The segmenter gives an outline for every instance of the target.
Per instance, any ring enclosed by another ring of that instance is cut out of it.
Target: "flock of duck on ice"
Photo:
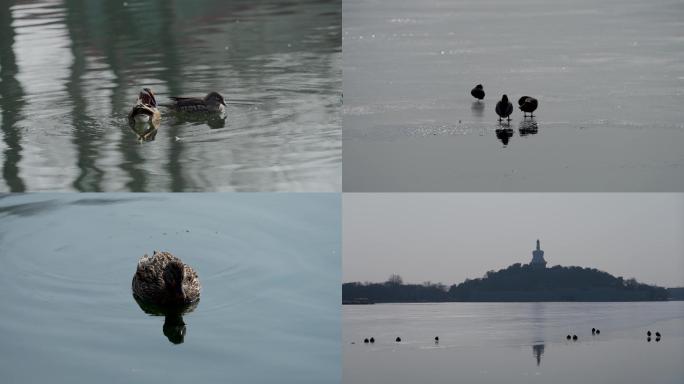
[[[566,337],[566,340],[578,341],[578,337],[576,334],[570,335],[569,333]],[[364,344],[371,344],[375,343],[375,338],[373,337],[363,339]],[[596,328],[592,328],[591,332],[593,337],[594,336],[600,335],[600,330]],[[661,340],[661,333],[657,331],[655,333],[655,341],[658,342]],[[651,342],[652,333],[649,329],[647,332],[647,341]],[[434,339],[435,344],[438,344],[440,340],[439,336],[435,336]],[[395,342],[399,344],[402,340],[401,337],[396,337]],[[355,342],[350,343],[355,345]]]
[[[495,109],[500,121],[503,119],[510,121],[510,116],[513,112],[513,104],[509,101],[508,97],[505,93],[497,103]],[[530,117],[534,117],[533,112],[538,108],[538,100],[530,96],[521,96],[518,101],[519,108],[524,114],[525,118],[529,112]],[[486,96],[482,84],[477,84],[471,91],[471,95],[480,101]]]

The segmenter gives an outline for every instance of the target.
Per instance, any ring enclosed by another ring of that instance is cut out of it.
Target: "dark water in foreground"
[[[143,194],[130,197],[112,194],[44,194],[0,197],[0,308],[0,383],[68,382],[73,383],[156,382],[171,383],[335,383],[340,381],[340,217],[339,196],[332,194]],[[156,249],[171,251],[197,270],[203,286],[201,299],[196,310],[184,317],[186,328],[183,344],[172,344],[165,335],[164,317],[145,315],[131,296],[131,280],[139,257]]]
[[[684,302],[654,302],[650,303],[489,303],[385,304],[343,307],[343,380],[344,384],[359,383],[637,383],[682,383],[684,371]],[[646,330],[660,331],[663,337],[659,342],[646,340]],[[578,341],[566,341],[566,334],[578,334]],[[373,344],[364,344],[362,339],[373,336],[377,341]],[[600,335],[592,336],[592,327],[600,329]],[[398,335],[402,337],[401,344],[393,341]],[[438,345],[433,342],[435,335],[440,337]]]
[[[341,131],[340,127],[341,85],[341,5],[339,0],[284,2],[276,0],[255,2],[245,1],[65,0],[17,1],[4,1],[0,11],[0,161],[2,168],[0,191],[275,191],[338,191],[341,187]],[[125,118],[144,85],[156,90],[160,104],[168,101],[169,96],[205,94],[215,89],[228,99],[227,118],[214,121],[178,118],[162,107],[163,120],[154,141],[140,144]]]
[[[424,1],[400,0],[374,1],[350,0],[344,2],[343,48],[344,52],[344,157],[343,178],[345,191],[391,192],[508,191],[587,191],[684,191],[684,76],[684,3],[674,0],[639,1],[635,0],[575,1],[428,0]],[[516,106],[510,126],[499,126],[494,106],[504,92],[517,104],[518,97],[529,94],[540,99],[535,119],[524,120]],[[469,90],[481,82],[487,94],[483,103],[474,103]]]

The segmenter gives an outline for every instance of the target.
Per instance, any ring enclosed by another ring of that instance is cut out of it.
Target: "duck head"
[[[475,88],[481,90],[483,89],[483,85],[481,84],[477,84]]]
[[[186,300],[186,296],[183,290],[183,283],[185,276],[185,268],[182,262],[176,260],[168,263],[165,270],[164,269],[163,277],[167,290],[168,299],[171,303],[180,305],[184,304]]]
[[[207,105],[210,109],[217,110],[221,110],[226,106],[225,101],[222,95],[221,95],[217,92],[211,92],[205,96],[204,100]]]
[[[153,106],[151,107],[156,107],[157,105],[155,96],[151,89],[147,88],[143,88],[143,89],[139,94],[139,99],[143,104]]]
[[[501,101],[505,104],[508,104],[508,98],[506,94],[505,93],[502,97]]]

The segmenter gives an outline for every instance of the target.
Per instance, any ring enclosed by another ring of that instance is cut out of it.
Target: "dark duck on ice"
[[[155,251],[151,257],[145,255],[139,260],[132,284],[133,295],[138,301],[164,309],[176,309],[191,306],[199,301],[201,288],[198,276],[194,269],[184,263],[177,257],[167,252],[159,252]]]
[[[495,109],[496,112],[499,116],[499,122],[503,118],[507,118],[510,122],[510,116],[513,111],[513,105],[508,99],[507,95],[504,94],[499,102],[497,102]]]
[[[538,105],[538,101],[534,98],[529,96],[522,96],[518,101],[519,106],[520,110],[524,112],[524,118],[528,112],[531,116],[529,117],[534,117],[533,112],[537,109]]]
[[[471,95],[475,98],[479,100],[477,101],[484,99],[485,95],[482,84],[477,84],[471,91]]]
[[[217,92],[210,92],[204,98],[190,97],[170,97],[174,101],[171,108],[179,112],[200,113],[224,113],[226,104],[223,96]]]

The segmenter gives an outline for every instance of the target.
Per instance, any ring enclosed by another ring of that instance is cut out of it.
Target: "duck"
[[[600,334],[600,330],[598,329],[596,329],[596,333],[597,335]]]
[[[647,331],[647,335],[649,338],[652,334],[650,330]]]
[[[531,117],[534,117],[533,112],[537,109],[538,105],[538,101],[534,98],[529,96],[522,96],[518,101],[519,106],[520,110],[524,112],[524,117],[526,117],[526,114],[529,113]]]
[[[374,343],[375,341],[374,337],[371,337],[370,339],[370,343]]]
[[[437,336],[436,335],[434,339],[435,343],[439,343],[439,337]]]
[[[161,115],[157,107],[157,104],[155,96],[152,90],[148,88],[144,88],[139,93],[136,103],[133,107],[128,116],[129,124],[134,125],[137,123],[149,123],[157,126],[161,118]]]
[[[367,338],[365,338],[364,341],[364,343],[367,343],[365,344],[369,343],[369,339]]]
[[[139,260],[132,282],[133,295],[138,301],[161,308],[178,309],[185,307],[196,305],[200,298],[201,285],[196,270],[182,262],[182,260],[168,252],[160,252],[154,251],[151,257],[146,254]]]
[[[503,118],[507,118],[510,122],[510,116],[513,111],[513,105],[508,99],[507,95],[504,94],[499,102],[497,102],[495,109],[496,112],[499,116],[499,122]]]
[[[655,332],[656,337],[658,338],[662,337],[661,336],[660,332]]]
[[[594,328],[592,328],[592,334],[595,334],[596,333],[596,329]]]
[[[566,340],[570,340],[571,339],[571,335],[567,335],[566,338]]]
[[[398,337],[394,340],[397,342],[401,342],[401,338],[399,337]]]
[[[477,101],[484,99],[485,95],[482,84],[477,84],[471,91],[471,95],[477,99],[479,100]]]
[[[572,339],[575,341],[579,338],[578,337],[577,335],[573,335]]]
[[[196,112],[205,113],[224,113],[226,104],[223,96],[217,92],[212,91],[203,98],[193,97],[170,97],[174,101],[171,108],[179,112],[188,112],[192,113]]]

